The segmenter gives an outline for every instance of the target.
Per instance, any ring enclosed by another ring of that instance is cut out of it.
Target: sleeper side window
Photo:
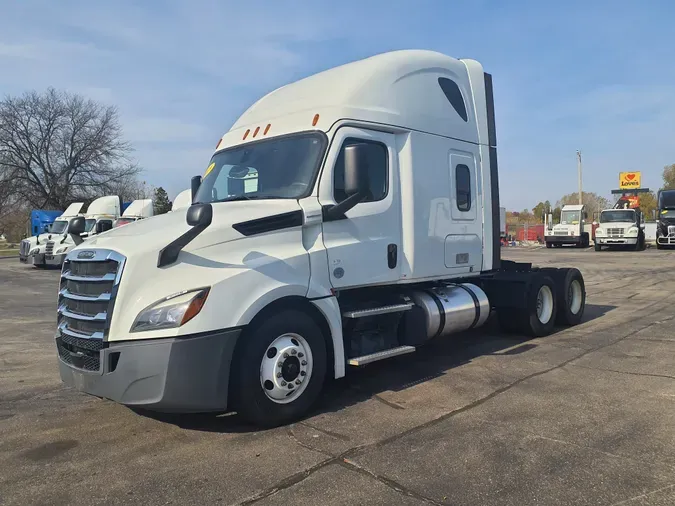
[[[456,166],[455,172],[456,202],[458,210],[462,212],[468,212],[471,208],[471,176],[469,167],[463,164],[460,164]]]

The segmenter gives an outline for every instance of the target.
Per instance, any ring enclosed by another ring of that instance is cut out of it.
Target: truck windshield
[[[561,224],[578,224],[580,219],[580,211],[563,211],[561,214]]]
[[[675,209],[662,209],[660,212],[659,216],[662,218],[671,219],[675,219]]]
[[[599,218],[600,223],[627,222],[635,222],[635,212],[631,210],[614,210],[610,211],[602,211]]]
[[[86,219],[85,222],[85,233],[90,232],[92,231],[96,223],[96,219]]]
[[[194,202],[205,203],[255,199],[295,199],[309,194],[326,146],[325,135],[318,133],[306,133],[237,146],[214,154]]]
[[[61,234],[66,232],[68,224],[68,221],[64,220],[57,220],[52,223],[50,233],[55,234]]]

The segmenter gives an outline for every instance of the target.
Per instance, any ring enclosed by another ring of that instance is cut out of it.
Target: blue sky
[[[189,185],[189,178],[203,170],[218,139],[253,101],[273,88],[332,66],[396,48],[434,49],[453,56],[478,59],[494,77],[502,204],[517,211],[577,190],[575,150],[582,149],[584,165],[584,189],[606,195],[618,185],[618,171],[643,170],[643,186],[659,188],[663,166],[675,162],[675,43],[671,33],[675,7],[674,1],[520,1],[476,0],[300,1],[150,0],[144,1],[2,0],[0,27],[0,95],[52,86],[77,92],[119,107],[126,137],[135,147],[134,156],[144,168],[147,182],[166,188],[171,197]]]

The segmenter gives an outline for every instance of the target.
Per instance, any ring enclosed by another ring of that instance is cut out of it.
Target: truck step
[[[342,314],[343,317],[348,318],[360,318],[384,314],[407,311],[411,309],[414,305],[413,301],[412,302],[404,303],[385,306],[359,310],[347,311]]]
[[[413,346],[400,346],[398,347],[387,350],[349,359],[349,365],[354,366],[360,366],[381,360],[413,352],[417,349]]]

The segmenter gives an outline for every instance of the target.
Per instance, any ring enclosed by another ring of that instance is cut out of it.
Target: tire
[[[572,326],[577,325],[581,322],[585,308],[586,297],[585,288],[585,283],[581,272],[575,268],[546,268],[541,270],[546,273],[555,282],[557,306],[556,315],[556,324],[564,326]]]
[[[657,239],[656,248],[657,250],[661,250],[664,249],[662,245],[658,243],[658,241]]]
[[[314,404],[323,386],[327,368],[326,342],[320,328],[308,314],[296,309],[288,309],[267,317],[251,327],[242,335],[233,362],[234,366],[230,392],[233,408],[246,420],[258,426],[269,428],[289,423],[303,416]],[[272,349],[274,343],[287,350],[287,355],[276,348]],[[307,383],[303,383],[302,377],[308,377]],[[289,394],[285,394],[287,386]]]
[[[590,241],[588,233],[582,233],[581,240],[581,247],[584,248],[588,248],[590,243]]]
[[[602,248],[600,244],[599,243],[595,243],[594,248],[596,252],[597,252],[601,251],[601,247]]]
[[[548,242],[546,242],[546,248],[552,248],[552,243]]]
[[[532,337],[542,337],[551,334],[555,325],[557,307],[556,302],[555,284],[551,277],[540,271],[541,272],[532,273],[532,277],[527,296],[527,309],[509,309],[498,311],[498,316],[501,329],[508,333],[520,333]],[[538,302],[539,294],[543,291],[549,292],[545,296],[548,300],[547,316],[545,322],[540,319],[538,312]]]

